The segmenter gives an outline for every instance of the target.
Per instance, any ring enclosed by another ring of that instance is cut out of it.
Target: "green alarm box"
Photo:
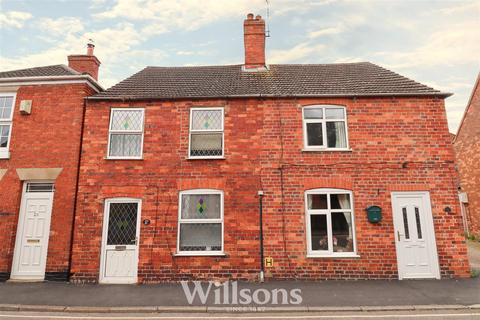
[[[370,206],[366,209],[367,213],[367,217],[369,222],[374,223],[378,223],[380,222],[382,218],[381,211],[382,211],[380,207],[378,206]]]

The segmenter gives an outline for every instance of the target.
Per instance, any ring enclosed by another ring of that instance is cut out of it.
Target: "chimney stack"
[[[256,15],[255,19],[253,13],[249,13],[246,20],[244,20],[244,35],[245,57],[245,63],[244,67],[246,70],[251,69],[266,68],[265,57],[265,22],[260,15]]]
[[[68,55],[68,66],[73,69],[83,74],[89,74],[93,78],[98,81],[98,73],[100,62],[94,54],[94,48],[95,46],[91,43],[87,43],[87,55]]]

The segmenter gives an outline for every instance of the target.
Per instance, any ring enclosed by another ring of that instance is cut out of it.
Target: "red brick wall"
[[[91,55],[69,55],[68,58],[69,67],[81,73],[87,73],[91,76],[96,80],[98,80],[98,74],[99,70],[100,62],[95,56]]]
[[[84,97],[91,94],[93,90],[82,83],[72,85],[53,85],[23,86],[18,89],[13,117],[13,123],[10,147],[10,160],[0,160],[0,168],[9,170],[0,182],[0,247],[0,273],[10,273],[16,237],[18,216],[22,191],[22,184],[16,172],[16,168],[64,168],[55,182],[56,191],[54,197],[46,271],[67,273],[70,248],[70,240],[74,206],[74,197],[76,185]],[[19,110],[20,100],[32,100],[32,115],[20,115]]]
[[[267,277],[282,279],[322,279],[397,278],[397,267],[390,197],[392,191],[415,190],[430,191],[438,251],[442,277],[467,277],[469,272],[454,179],[453,152],[448,132],[443,100],[406,98],[400,99],[379,98],[375,99],[260,100],[250,99],[170,102],[152,101],[125,103],[89,102],[86,113],[85,131],[73,257],[72,273],[74,281],[98,281],[104,199],[112,197],[142,197],[142,219],[151,219],[151,225],[141,225],[139,263],[139,282],[153,282],[186,279],[236,278],[253,279],[258,275],[259,264],[258,217],[258,190],[264,190],[265,256],[273,256],[275,267],[267,270]],[[308,189],[330,187],[353,189],[357,242],[359,258],[306,258],[304,192]],[[226,257],[175,257],[179,191],[198,187],[224,190],[225,242]],[[346,105],[351,152],[303,152],[301,105],[330,103]],[[225,106],[225,160],[187,160],[189,120],[189,108],[199,106]],[[144,160],[106,160],[110,107],[145,107]],[[383,208],[383,220],[379,225],[368,224],[364,208],[374,204]],[[453,209],[451,213],[443,212],[446,205]]]
[[[469,201],[467,207],[470,233],[480,236],[480,145],[480,86],[478,80],[476,86],[472,94],[472,98],[463,122],[456,138],[454,145],[458,169],[460,177],[460,183],[462,190],[467,193]]]

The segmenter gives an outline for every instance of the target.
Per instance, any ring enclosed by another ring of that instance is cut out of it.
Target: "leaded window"
[[[0,93],[0,158],[9,158],[9,148],[11,136],[12,124],[13,112],[15,100],[15,94],[10,94]]]
[[[178,239],[177,250],[179,254],[196,255],[223,254],[223,192],[215,190],[189,190],[180,193],[178,233]]]
[[[109,139],[108,158],[129,159],[142,159],[144,126],[144,109],[139,109],[113,108],[111,111],[109,134]]]
[[[333,189],[315,189],[307,191],[305,197],[306,201],[307,251],[308,256],[354,256],[356,251],[355,244],[355,238],[354,217],[352,201],[352,194],[349,190]]]
[[[303,107],[303,122],[304,144],[305,149],[309,150],[336,149],[338,150],[348,149],[348,137],[347,130],[346,111],[344,107],[331,105],[316,105],[316,106]]]
[[[192,108],[190,114],[190,132],[189,155],[190,158],[221,158],[224,154],[224,112],[223,108]]]

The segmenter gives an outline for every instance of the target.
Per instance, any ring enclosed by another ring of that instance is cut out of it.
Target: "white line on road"
[[[298,315],[253,316],[243,316],[237,313],[230,316],[147,316],[79,316],[75,316],[29,315],[0,314],[0,318],[13,318],[36,319],[60,319],[97,320],[101,319],[118,320],[165,319],[236,319],[234,318],[241,319],[359,319],[388,318],[415,318],[438,317],[450,317],[460,318],[476,316],[480,316],[480,313],[459,313],[455,314],[451,313],[435,314],[404,314],[396,315],[392,314],[358,315],[353,314],[347,315],[306,315],[302,316]]]

